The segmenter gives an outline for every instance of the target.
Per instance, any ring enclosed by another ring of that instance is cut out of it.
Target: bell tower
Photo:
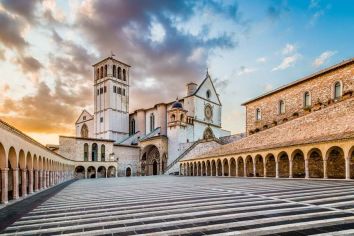
[[[93,65],[94,69],[94,134],[95,138],[113,140],[118,141],[129,134],[129,87],[130,79],[129,75],[130,65],[122,62],[116,59],[112,56],[105,59]]]

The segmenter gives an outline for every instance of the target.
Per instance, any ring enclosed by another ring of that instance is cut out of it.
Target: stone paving
[[[259,179],[216,177],[193,177],[153,176],[151,177],[139,177],[79,180],[71,184],[23,216],[1,233],[5,235],[56,235],[60,234],[77,235],[208,235],[212,234],[231,235],[354,235],[354,182],[346,181]]]

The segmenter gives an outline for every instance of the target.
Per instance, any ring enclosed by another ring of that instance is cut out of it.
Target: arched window
[[[88,128],[86,124],[83,124],[81,128],[81,137],[84,138],[88,138]]]
[[[88,154],[89,150],[88,149],[89,147],[87,143],[85,143],[84,146],[84,161],[88,161]]]
[[[279,114],[284,114],[285,112],[285,104],[283,100],[280,100],[279,102],[279,106],[278,110]]]
[[[207,139],[205,140],[209,139],[214,138],[214,135],[212,129],[209,127],[207,127],[204,132],[203,137],[203,139]]]
[[[342,95],[342,86],[340,82],[338,80],[334,85],[334,99],[340,98]]]
[[[93,143],[92,146],[92,151],[91,160],[93,161],[97,161],[98,157],[98,145],[95,143]]]
[[[104,162],[105,160],[105,146],[103,143],[101,146],[101,161]]]
[[[131,121],[131,134],[135,134],[135,120],[134,117]]]
[[[99,69],[100,68],[97,68],[96,75],[96,79],[99,79],[99,74],[100,76],[99,72],[100,74]]]
[[[118,90],[118,94],[122,94],[122,90],[119,86]]]
[[[308,91],[304,93],[304,105],[305,109],[306,107],[310,107],[311,105],[311,99],[310,94]]]
[[[207,90],[206,95],[206,96],[209,100],[211,96],[211,91],[209,90]]]
[[[105,65],[104,76],[107,77],[107,65]]]
[[[150,118],[150,132],[152,132],[155,128],[155,118],[153,113],[151,113]]]
[[[122,79],[121,72],[121,67],[118,67],[118,79]]]
[[[256,119],[257,121],[261,120],[261,111],[258,107],[256,110]]]
[[[180,116],[180,121],[183,122],[184,116],[182,113]]]
[[[174,122],[175,120],[175,115],[173,113],[171,116],[171,122]]]
[[[123,81],[126,81],[126,71],[127,70],[123,69]]]
[[[113,77],[116,77],[116,65],[113,65]]]
[[[100,73],[100,78],[103,78],[103,66],[101,66]]]

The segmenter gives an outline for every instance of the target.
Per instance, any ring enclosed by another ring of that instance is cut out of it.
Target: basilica
[[[222,104],[208,71],[199,85],[191,81],[186,86],[186,92],[183,98],[168,102],[162,102],[148,108],[138,109],[130,113],[129,108],[130,95],[129,91],[131,79],[130,74],[131,66],[111,56],[93,65],[94,73],[93,83],[94,101],[94,108],[93,113],[83,109],[75,124],[76,133],[75,137],[60,136],[59,145],[56,150],[59,154],[82,163],[76,167],[76,176],[82,178],[94,178],[99,177],[141,175],[154,175],[178,172],[177,160],[189,153],[198,146],[208,144],[212,147],[220,145],[221,140],[226,140],[225,136],[230,138],[230,132],[222,129],[221,116]]]

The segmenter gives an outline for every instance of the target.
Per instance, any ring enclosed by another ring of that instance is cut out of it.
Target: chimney
[[[192,82],[191,82],[186,85],[187,89],[187,96],[189,96],[193,94],[194,94],[197,89],[197,84]]]

